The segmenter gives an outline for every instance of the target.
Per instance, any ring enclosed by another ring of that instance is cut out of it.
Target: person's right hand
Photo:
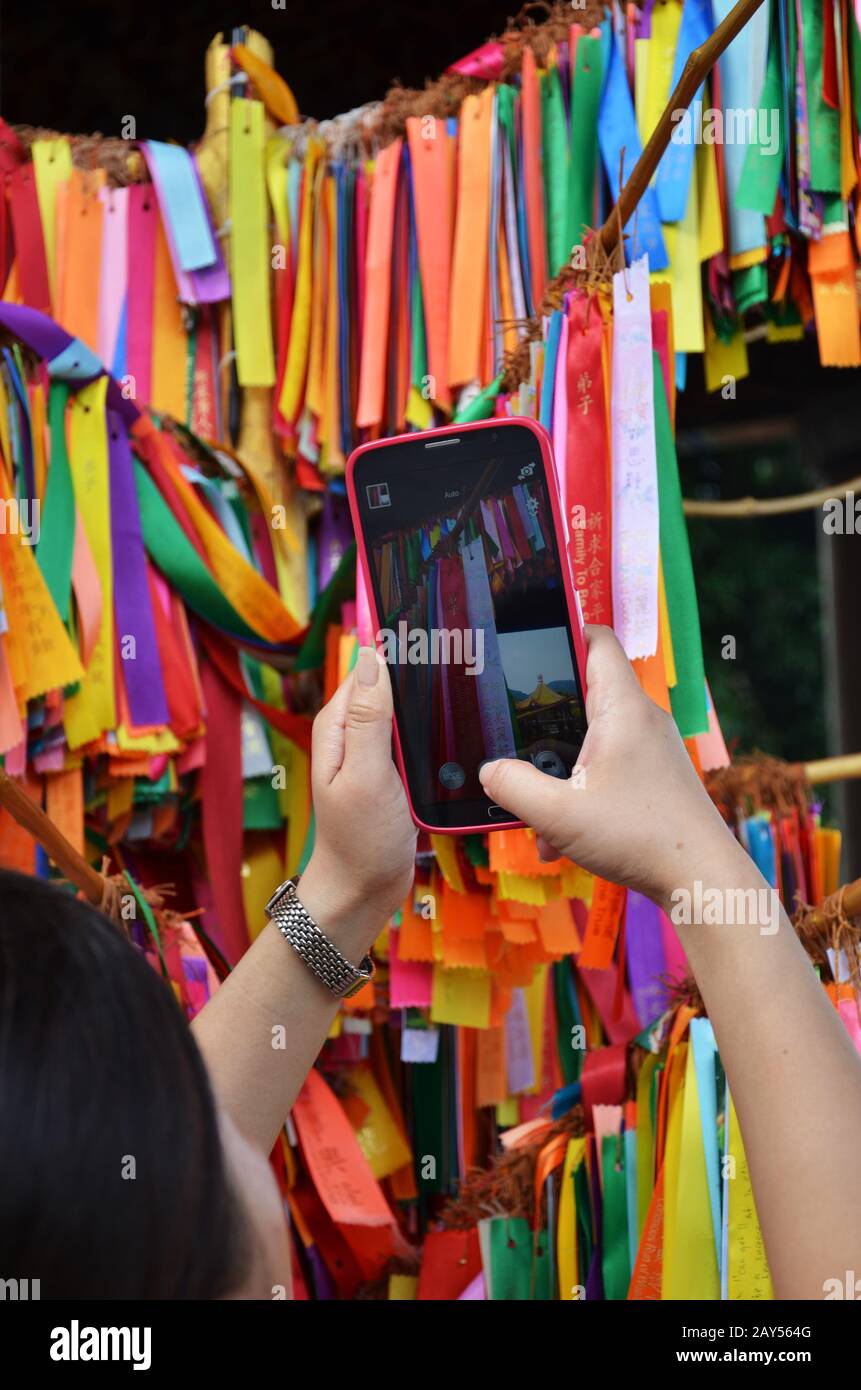
[[[537,831],[545,858],[547,846],[603,878],[637,890],[665,905],[674,888],[688,884],[714,848],[736,852],[740,849],[699,780],[673,719],[643,692],[616,636],[607,627],[586,627],[588,647],[586,711],[589,725],[578,761],[579,775],[569,780],[555,779],[518,758],[485,763],[479,774],[487,796]]]

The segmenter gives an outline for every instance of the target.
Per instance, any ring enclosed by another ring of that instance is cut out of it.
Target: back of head
[[[227,1175],[214,1105],[202,1059],[171,991],[138,951],[99,913],[40,880],[0,871],[0,1278],[40,1279],[41,1298],[218,1298],[238,1288],[249,1258],[243,1216]]]

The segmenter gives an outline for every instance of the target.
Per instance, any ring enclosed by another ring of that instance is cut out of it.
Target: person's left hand
[[[391,757],[392,699],[388,670],[372,648],[361,648],[354,668],[313,723],[311,776],[315,823],[315,847],[298,889],[302,902],[329,935],[335,923],[343,924],[336,941],[347,954],[353,943],[344,935],[362,936],[355,946],[364,950],[395,910],[402,906],[413,880],[417,832],[410,815],[403,787]],[[348,923],[355,923],[355,932],[348,932]]]

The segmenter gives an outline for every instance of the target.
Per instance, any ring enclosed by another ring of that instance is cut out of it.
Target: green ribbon
[[[497,115],[499,123],[503,129],[508,148],[511,169],[516,187],[517,173],[517,158],[515,122],[515,103],[518,97],[517,89],[509,84],[500,84],[496,91]]]
[[[845,227],[846,219],[846,205],[840,195],[825,195],[823,199],[823,219],[824,225],[840,224]]]
[[[568,170],[567,222],[566,241],[568,249],[565,259],[569,259],[572,247],[582,243],[584,228],[591,228],[594,217],[594,200],[598,142],[596,137],[598,110],[603,82],[603,57],[600,39],[581,35],[578,41],[575,66],[572,76],[570,155]]]
[[[793,300],[788,296],[782,303],[769,303],[767,310],[767,316],[770,321],[781,328],[801,326],[801,319],[799,311]]]
[[[850,81],[855,118],[857,127],[861,132],[861,35],[852,5],[847,7],[849,38]]]
[[[48,421],[51,439],[51,452],[41,519],[40,535],[36,550],[36,558],[54,604],[63,622],[67,624],[70,619],[73,559],[76,523],[74,491],[66,443],[65,414],[70,387],[64,382],[56,381],[49,386]]]
[[[192,317],[191,326],[188,332],[186,354],[186,427],[191,431],[193,422],[194,410],[194,384],[198,336],[196,313]]]
[[[466,858],[473,867],[482,867],[487,868],[489,864],[489,854],[482,834],[463,836],[462,843]]]
[[[541,78],[542,108],[542,144],[547,250],[551,276],[570,260],[572,242],[567,238],[567,216],[569,164],[568,137],[564,101],[558,67],[552,66]]]
[[[584,1053],[584,1049],[571,1046],[574,1040],[573,1029],[580,1023],[572,1002],[572,986],[570,978],[570,961],[566,959],[552,965],[552,974],[557,1025],[557,1051],[564,1080],[566,1087],[580,1080]]]
[[[737,312],[740,317],[754,305],[767,302],[768,298],[767,270],[765,261],[733,272],[732,277],[733,294]]]
[[[584,1286],[591,1266],[594,1244],[594,1235],[592,1225],[592,1193],[585,1159],[575,1168],[573,1177],[577,1218],[578,1268],[580,1272],[580,1281]]]
[[[493,1301],[547,1301],[551,1299],[551,1288],[548,1231],[544,1230],[534,1233],[524,1218],[497,1217],[490,1220],[490,1290]]]
[[[426,335],[421,279],[417,267],[413,282],[411,301],[411,339],[412,385],[421,395],[425,392],[427,370]]]
[[[152,560],[178,591],[190,609],[207,621],[236,637],[259,641],[259,635],[248,626],[225,597],[218,585],[190,542],[162,496],[157,486],[141,462],[135,458],[134,467],[144,545]]]
[[[636,1135],[637,1201],[638,1241],[642,1234],[652,1194],[655,1148],[654,1122],[651,1103],[653,1092],[654,1070],[649,1082],[650,1113],[648,1123],[645,1115],[640,1116],[639,1111]]]
[[[300,859],[298,874],[305,872],[312,855],[314,847],[316,830],[314,809],[312,805],[304,844]]]
[[[171,770],[167,766],[161,776],[154,780],[142,777],[135,777],[134,806],[154,806],[161,803],[167,796],[171,795]]]
[[[708,731],[708,720],[702,647],[695,583],[683,507],[677,460],[660,357],[653,353],[654,407],[658,483],[660,544],[677,681],[670,694],[673,715],[683,738]]]
[[[166,980],[170,978],[164,955],[159,932],[153,912],[142,891],[125,868],[124,873],[143,915],[156,947],[163,975]]]
[[[493,381],[480,392],[461,410],[457,411],[453,418],[453,424],[464,424],[491,418],[495,415],[496,399],[502,388],[503,373],[500,373]]]
[[[800,0],[803,50],[810,140],[810,173],[812,189],[819,192],[841,193],[840,164],[840,113],[827,105],[824,99],[822,78],[824,38],[822,5],[819,0]]]
[[[273,788],[270,777],[263,776],[245,779],[243,786],[243,830],[280,830],[284,823],[280,808],[277,791]]]
[[[235,481],[231,480],[219,483],[219,487],[230,509],[235,516],[245,539],[248,557],[254,556],[255,551],[254,537],[251,528],[249,512],[238,492]]]
[[[602,1169],[603,1206],[602,1235],[602,1270],[605,1298],[609,1301],[622,1301],[626,1299],[631,1276],[627,1223],[627,1201],[624,1146],[621,1135],[604,1135],[602,1142]]]
[[[437,1061],[411,1067],[413,1129],[416,1181],[420,1194],[425,1197],[440,1195],[449,1191],[449,1164],[448,1155],[451,1125],[447,1079],[450,1045],[449,1034],[453,1030],[441,1027]],[[435,1159],[433,1166],[424,1162],[424,1156]]]
[[[337,569],[326,587],[318,597],[307,633],[297,656],[294,669],[299,670],[317,669],[323,666],[325,659],[326,633],[328,626],[333,622],[340,621],[340,607],[355,594],[356,542],[352,541],[344,550]]]
[[[766,112],[765,123],[758,117],[757,131],[767,128],[772,110],[778,112],[778,147],[771,155],[756,139],[748,148],[742,173],[735,194],[735,207],[759,212],[769,217],[774,209],[784,154],[784,112],[782,100],[783,81],[781,53],[778,0],[772,0],[767,68],[759,103],[759,113]]]

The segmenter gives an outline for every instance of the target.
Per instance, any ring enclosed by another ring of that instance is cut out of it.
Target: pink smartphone
[[[396,754],[415,823],[429,832],[455,834],[516,827],[522,823],[485,795],[478,776],[483,761],[509,756],[528,760],[547,775],[569,778],[585,734],[585,647],[579,601],[572,579],[548,433],[531,419],[507,418],[389,438],[358,447],[347,460],[346,485],[378,650],[389,664],[394,700]]]

